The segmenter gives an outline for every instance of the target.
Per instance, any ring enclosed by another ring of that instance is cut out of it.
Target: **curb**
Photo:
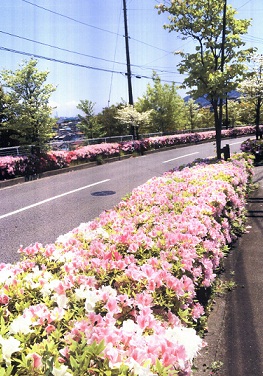
[[[21,177],[0,181],[0,189],[10,187],[19,184],[25,183],[31,181],[37,180],[43,178],[57,175],[65,173],[84,169],[94,167],[100,165],[99,163],[95,162],[88,162],[85,163],[60,169],[44,172],[40,174],[36,175],[32,175],[28,177]],[[167,146],[142,152],[141,155],[134,156],[137,157],[149,154],[176,149],[178,149],[192,145],[205,143],[210,142],[215,142],[214,138],[213,140],[205,140],[193,143],[175,145],[173,146]],[[131,154],[127,155],[104,159],[102,164],[109,163],[135,157]],[[234,138],[239,138],[237,137],[229,137],[231,138],[223,137],[222,141],[230,140]],[[239,137],[244,137],[243,135]]]

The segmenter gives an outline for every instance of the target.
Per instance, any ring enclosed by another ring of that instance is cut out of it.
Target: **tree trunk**
[[[261,97],[258,97],[257,101],[256,110],[256,138],[257,140],[262,137],[260,130],[259,123],[260,125],[260,117],[261,101]]]
[[[213,100],[212,103],[212,105],[214,113],[214,117],[216,134],[216,153],[217,159],[221,160],[221,120],[219,115],[218,110],[217,100]]]

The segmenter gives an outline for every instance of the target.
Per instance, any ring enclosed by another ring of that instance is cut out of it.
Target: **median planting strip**
[[[23,176],[27,179],[41,176],[42,173],[49,171],[59,170],[85,163],[95,162],[100,164],[107,160],[118,157],[130,155],[141,155],[146,152],[150,152],[165,148],[173,147],[196,143],[203,142],[215,139],[215,131],[208,131],[204,132],[188,133],[166,136],[152,137],[140,140],[136,140],[119,143],[105,143],[101,144],[84,146],[72,151],[52,151],[38,155],[22,156],[11,157],[13,156],[0,157],[0,180],[7,180]],[[252,135],[256,132],[253,126],[245,126],[226,130],[222,130],[222,137],[232,137],[248,135]]]
[[[192,361],[205,344],[196,331],[202,326],[205,310],[199,292],[210,288],[215,279],[217,270],[230,245],[243,230],[245,218],[245,200],[253,172],[252,160],[242,154],[234,156],[230,161],[213,164],[199,163],[181,170],[168,172],[160,177],[155,177],[133,191],[114,208],[104,212],[92,222],[82,224],[67,234],[60,236],[55,243],[44,246],[38,243],[19,250],[23,260],[15,264],[0,264],[0,317],[1,323],[0,346],[0,371],[6,375],[33,375],[37,374],[72,375],[91,374],[149,376],[192,375]]]

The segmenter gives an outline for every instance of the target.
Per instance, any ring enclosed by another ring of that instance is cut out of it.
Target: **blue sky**
[[[96,112],[101,111],[103,107],[128,100],[127,79],[125,75],[126,69],[123,11],[123,0],[1,0],[0,8],[1,14],[0,37],[0,70],[5,69],[16,70],[23,59],[30,59],[31,54],[48,58],[49,60],[39,58],[38,69],[49,71],[48,81],[58,87],[51,97],[51,104],[56,107],[53,115],[62,116],[76,116],[79,112],[76,107],[80,100],[88,99],[95,103]],[[133,78],[132,83],[134,101],[145,93],[147,84],[152,82],[151,78],[153,69],[157,71],[163,81],[180,83],[184,78],[177,72],[176,65],[180,57],[174,55],[173,51],[191,49],[191,42],[181,40],[179,35],[164,30],[163,25],[167,19],[167,14],[159,15],[154,6],[158,4],[158,0],[126,0],[127,6],[130,52]],[[249,47],[254,46],[258,48],[258,53],[263,53],[262,21],[263,17],[263,0],[228,0],[228,3],[238,10],[238,18],[252,18],[252,25],[244,39]],[[186,91],[178,90],[179,94],[184,96]]]

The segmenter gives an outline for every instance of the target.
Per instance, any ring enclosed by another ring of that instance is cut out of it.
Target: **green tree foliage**
[[[49,71],[40,72],[37,68],[37,60],[33,59],[29,61],[23,61],[17,71],[5,70],[1,72],[2,85],[6,89],[5,98],[5,106],[3,113],[5,120],[1,125],[2,131],[6,134],[18,144],[33,144],[37,146],[41,146],[52,137],[52,129],[56,121],[51,118],[52,108],[49,104],[50,95],[56,90],[54,86],[50,84],[45,84]]]
[[[80,119],[80,123],[78,126],[85,136],[90,139],[104,136],[105,134],[103,131],[102,127],[99,123],[94,111],[94,107],[96,103],[93,102],[89,100],[81,100],[79,104],[77,105],[77,109],[81,110],[84,114],[84,116],[79,114],[78,116]]]
[[[214,117],[213,112],[211,112],[210,108],[206,107],[203,107],[198,110],[198,115],[196,121],[196,128],[210,128],[214,127]]]
[[[256,130],[256,138],[263,137],[260,133],[260,126],[259,128],[261,113],[261,109],[263,101],[263,59],[262,55],[254,55],[251,60],[254,64],[250,76],[245,79],[240,85],[240,90],[243,94],[246,100],[254,105],[255,113],[255,117],[254,115],[255,120]]]
[[[108,137],[131,134],[130,133],[130,131],[126,124],[121,123],[116,117],[117,115],[117,111],[123,107],[123,103],[122,105],[121,103],[116,105],[112,105],[109,107],[105,107],[97,116],[97,120],[100,125],[101,123],[102,129],[103,129],[106,136]]]
[[[173,31],[180,33],[183,39],[191,38],[195,43],[195,50],[193,53],[187,52],[180,52],[182,59],[179,65],[179,72],[188,76],[184,79],[184,87],[188,87],[191,89],[190,93],[194,99],[206,95],[206,98],[210,101],[214,111],[214,119],[217,135],[217,157],[221,158],[221,120],[219,116],[219,112],[218,105],[221,99],[225,97],[227,93],[237,88],[238,84],[243,78],[246,68],[245,63],[252,50],[243,50],[244,43],[240,37],[245,34],[250,24],[250,20],[235,19],[236,10],[227,4],[225,15],[225,43],[222,42],[225,0],[183,0],[173,1],[167,5],[162,4],[157,6],[159,13],[166,12],[169,14],[169,23],[165,26],[170,32]]]
[[[165,134],[173,132],[180,129],[184,129],[187,123],[185,107],[184,101],[178,94],[174,83],[170,85],[166,83],[162,84],[159,76],[155,73],[153,73],[153,77],[154,85],[152,86],[148,83],[146,93],[143,97],[138,99],[136,106],[139,112],[152,110],[151,116],[152,120],[149,132],[161,132]]]
[[[249,124],[253,124],[254,120],[254,109],[253,104],[248,101],[244,100],[242,98],[237,101],[235,100],[228,100],[228,116],[230,124],[230,126],[241,125]]]
[[[6,111],[6,97],[3,89],[1,85],[0,87],[0,147],[14,146],[17,144],[15,140],[11,137],[16,135],[16,132],[9,129],[6,125],[7,118],[5,113]]]
[[[204,127],[202,123],[200,126],[200,121],[202,117],[202,115],[199,110],[201,110],[200,109],[199,105],[195,103],[196,102],[192,99],[191,99],[185,104],[186,108],[187,126],[188,130],[189,128],[192,132],[195,128],[200,128]]]

